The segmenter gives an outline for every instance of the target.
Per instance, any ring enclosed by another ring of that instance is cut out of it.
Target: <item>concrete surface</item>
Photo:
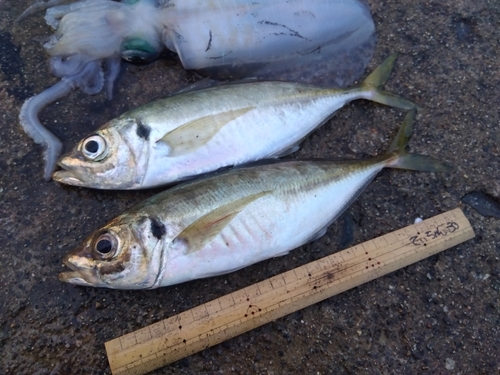
[[[500,228],[498,219],[484,217],[459,201],[466,193],[480,189],[498,200],[500,196],[500,110],[500,2],[496,0],[383,0],[370,2],[378,33],[378,44],[368,72],[392,52],[401,52],[387,89],[423,105],[410,146],[413,151],[431,154],[456,166],[452,173],[436,174],[388,170],[382,172],[346,213],[354,226],[354,244],[413,223],[415,217],[428,217],[461,206],[475,229],[476,239],[293,314],[154,372],[158,374],[489,374],[500,373]],[[106,192],[72,188],[42,181],[42,151],[22,131],[17,120],[22,101],[57,81],[47,72],[45,52],[33,38],[50,32],[40,14],[16,26],[12,21],[32,1],[0,2],[0,93],[1,111],[0,164],[0,241],[2,245],[0,281],[0,374],[109,374],[104,342],[210,300],[339,250],[345,225],[342,219],[331,226],[326,236],[281,258],[266,261],[228,275],[151,291],[120,291],[76,287],[57,280],[63,255],[88,234],[136,202],[155,192]],[[165,58],[146,66],[127,65],[117,83],[116,96],[110,103],[103,94],[88,96],[77,92],[44,110],[42,120],[63,140],[67,149],[83,136],[125,110],[164,96],[194,79],[193,73],[186,73],[174,58]],[[404,112],[359,100],[339,111],[332,121],[310,136],[295,157],[364,157],[384,150],[399,127]]]

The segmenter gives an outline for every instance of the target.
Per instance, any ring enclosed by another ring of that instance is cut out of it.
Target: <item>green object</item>
[[[137,63],[150,61],[158,55],[159,51],[157,48],[153,47],[153,45],[147,41],[141,38],[135,37],[130,37],[125,39],[122,43],[121,48],[121,54],[124,59],[131,62]]]

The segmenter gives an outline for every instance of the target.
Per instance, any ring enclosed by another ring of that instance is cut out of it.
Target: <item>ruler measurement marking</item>
[[[308,278],[309,272],[305,267],[300,267],[293,270],[294,275],[297,275],[296,280],[303,280]]]
[[[262,291],[261,291],[259,283],[256,283],[258,284],[254,284],[256,285],[256,289],[258,290],[258,295],[262,295]]]
[[[381,237],[379,237],[373,240],[374,244],[377,249],[382,248],[388,244],[387,239],[386,241],[385,236]]]
[[[287,281],[285,277],[285,276],[284,272],[282,275],[281,273],[281,277],[284,284],[286,286],[288,282]],[[289,279],[291,276],[288,272],[287,275]]]
[[[164,327],[162,336],[156,337],[155,330],[148,327],[107,342],[106,349],[113,374],[142,374],[221,342],[309,305],[315,303],[444,250],[448,246],[452,246],[473,237],[473,233],[467,220],[460,209],[450,212],[394,232],[376,239],[355,246],[232,293],[194,308],[204,312],[196,322],[195,315],[191,310],[191,319],[186,319],[188,311],[159,322],[157,327]],[[175,323],[184,322],[182,330],[176,329]],[[149,340],[143,341],[146,336],[144,332],[148,332]],[[417,236],[412,243],[413,236]]]

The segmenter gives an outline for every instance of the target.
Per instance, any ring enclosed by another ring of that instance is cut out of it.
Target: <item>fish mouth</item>
[[[119,175],[113,175],[116,169],[112,163],[110,166],[86,165],[73,158],[67,157],[60,159],[57,164],[62,169],[55,171],[52,175],[52,179],[57,182],[78,187],[112,190],[110,189],[120,190],[133,189],[139,187],[141,181],[129,181],[127,176]]]
[[[86,286],[95,286],[95,285],[87,281],[82,274],[78,271],[67,271],[59,274],[58,277],[60,281],[68,283],[75,285]]]
[[[79,177],[74,171],[68,170],[58,170],[53,173],[52,178],[54,181],[70,185],[83,187],[84,186],[83,182]]]
[[[81,175],[76,171],[74,167],[71,166],[64,163],[64,159],[59,160],[57,164],[62,170],[55,171],[52,175],[52,179],[58,182],[76,186],[83,186],[84,181]]]
[[[63,259],[63,264],[72,270],[70,271],[61,272],[58,277],[60,281],[76,285],[85,286],[90,286],[95,287],[99,285],[100,281],[97,275],[95,268],[79,267],[71,261],[74,256],[70,254]]]

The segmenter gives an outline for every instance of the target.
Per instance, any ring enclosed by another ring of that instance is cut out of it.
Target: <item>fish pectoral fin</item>
[[[169,156],[179,156],[191,152],[204,145],[217,134],[220,129],[230,122],[243,115],[256,107],[246,107],[235,110],[231,110],[212,115],[206,116],[190,121],[171,131],[164,135],[159,141],[167,143],[170,148]]]
[[[265,191],[239,199],[219,207],[203,216],[191,224],[186,228],[176,237],[174,241],[180,241],[185,245],[187,254],[195,252],[202,249],[205,245],[215,238],[228,224],[233,218],[247,206],[261,197],[266,195],[270,192]]]

